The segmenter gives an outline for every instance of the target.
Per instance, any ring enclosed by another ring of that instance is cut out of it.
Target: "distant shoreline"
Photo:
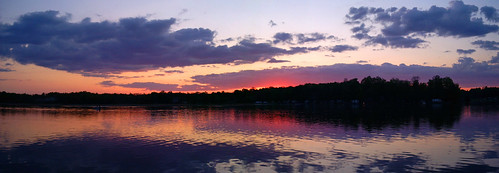
[[[390,105],[431,105],[446,104],[483,105],[492,104],[499,105],[499,87],[474,88],[467,91],[463,90],[449,77],[441,77],[437,75],[425,83],[415,78],[411,81],[395,79],[388,80],[378,77],[366,77],[360,81],[356,78],[342,82],[324,83],[275,88],[273,87],[257,89],[243,89],[232,92],[217,92],[175,93],[170,91],[152,92],[148,94],[101,94],[85,92],[34,94],[21,94],[0,92],[0,105],[46,106],[79,105],[86,107],[96,107],[105,105],[120,106],[142,106],[159,105],[182,106],[211,105],[309,105],[317,104],[328,105],[347,105],[363,107],[367,106]]]
[[[40,104],[32,103],[34,104],[26,103],[1,103],[0,108],[65,108],[75,108],[94,109],[98,108],[101,109],[105,109],[113,107],[139,107],[162,108],[194,108],[201,107],[199,108],[209,107],[214,108],[219,107],[223,108],[230,107],[255,107],[259,108],[272,107],[278,107],[282,108],[287,107],[318,107],[341,108],[362,108],[385,107],[402,107],[411,108],[415,107],[422,108],[428,107],[455,106],[487,106],[491,105],[499,106],[499,104],[466,104],[460,103],[456,104],[452,103],[424,104],[377,104],[373,105],[347,104],[338,104],[316,103],[303,103],[287,104],[277,103],[257,104],[253,103],[231,104]]]

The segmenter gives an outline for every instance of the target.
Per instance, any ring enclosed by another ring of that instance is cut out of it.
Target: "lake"
[[[495,107],[469,107],[401,108],[326,108],[318,106],[272,107],[266,106],[206,107],[159,106],[151,107],[129,106],[105,107],[99,110],[82,107],[37,108],[9,107],[0,108],[0,172],[433,172],[499,172],[499,109]]]

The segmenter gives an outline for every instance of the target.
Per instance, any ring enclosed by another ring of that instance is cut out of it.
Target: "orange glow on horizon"
[[[258,88],[262,88],[277,87],[282,87],[295,86],[300,85],[299,82],[292,80],[288,78],[289,79],[284,79],[280,78],[282,79],[273,79],[260,82],[255,85],[258,85]]]

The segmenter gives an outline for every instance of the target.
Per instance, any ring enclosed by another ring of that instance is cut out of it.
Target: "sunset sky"
[[[419,76],[421,81],[426,81],[434,75],[449,76],[463,88],[490,86],[499,86],[499,1],[493,0],[469,1],[437,1],[433,0],[411,1],[390,0],[304,1],[281,1],[265,0],[243,1],[226,0],[222,1],[158,0],[143,1],[99,0],[74,1],[70,0],[0,0],[0,91],[20,93],[67,92],[85,91],[101,93],[146,93],[154,91],[194,92],[199,91],[231,91],[235,89],[288,86],[310,83],[340,82],[346,79],[378,76],[388,79],[395,78],[409,80],[414,76]]]

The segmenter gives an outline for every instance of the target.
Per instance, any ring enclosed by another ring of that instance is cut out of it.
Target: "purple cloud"
[[[384,36],[380,34],[381,35],[373,36],[374,37],[369,36],[368,38],[369,38],[365,43],[365,45],[375,45],[380,44],[388,47],[397,48],[419,48],[424,46],[420,44],[427,42],[423,40],[418,38],[414,38],[409,36],[404,37],[398,36]]]
[[[297,38],[297,42],[298,44],[302,44],[316,42],[325,40],[330,39],[336,39],[336,37],[332,35],[322,34],[324,33],[320,33],[314,32],[316,33],[302,34],[295,34],[296,38]]]
[[[316,33],[318,32],[312,33],[305,33],[307,34],[302,33],[294,34],[283,32],[278,32],[280,33],[276,33],[273,37],[273,41],[271,41],[275,44],[281,43],[286,44],[301,44],[312,43],[327,40],[334,39],[332,40],[337,40],[338,38],[332,35],[330,35],[323,33]]]
[[[188,9],[184,9],[186,8],[182,9],[181,10],[178,14],[178,15],[182,15],[188,12]]]
[[[268,24],[269,24],[270,27],[273,27],[278,25],[272,20],[270,20]]]
[[[128,88],[142,88],[147,90],[162,91],[189,91],[208,90],[212,90],[214,89],[205,86],[199,85],[193,84],[195,85],[186,85],[180,86],[176,84],[164,84],[152,82],[137,82],[125,84],[118,84],[112,81],[104,81],[100,83],[100,85],[109,87],[114,86],[118,86]]]
[[[278,60],[274,58],[273,58],[268,61],[266,62],[269,63],[278,63],[291,62],[288,60]]]
[[[325,66],[309,67],[288,67],[260,70],[246,70],[238,72],[193,76],[194,82],[205,84],[222,89],[234,89],[256,87],[283,86],[297,85],[307,83],[320,83],[337,82],[342,81],[346,78],[362,78],[368,76],[379,76],[387,79],[396,78],[408,80],[415,76],[419,76],[422,81],[427,80],[436,75],[445,76],[449,76],[463,87],[499,86],[499,82],[497,79],[499,75],[499,64],[492,64],[485,62],[477,62],[470,58],[462,58],[450,68],[446,67],[436,67],[416,65],[404,65],[406,64],[394,65],[389,63],[385,63],[381,65],[359,64],[338,64]]]
[[[168,73],[185,73],[183,71],[179,70],[166,70],[163,72]]]
[[[473,42],[470,44],[477,45],[480,47],[480,48],[488,50],[499,50],[499,42],[494,41],[478,40]]]
[[[0,72],[10,72],[14,71],[14,70],[6,68],[0,68]]]
[[[473,5],[467,5],[460,1],[451,1],[448,8],[433,6],[427,10],[420,10],[416,8],[408,9],[404,7],[399,9],[394,7],[386,9],[380,8],[372,8],[364,7],[356,8],[352,7],[346,16],[347,20],[346,24],[352,24],[355,26],[351,29],[354,34],[352,37],[366,41],[366,45],[374,45],[379,44],[387,47],[400,48],[417,48],[422,47],[422,43],[427,42],[419,38],[415,38],[415,36],[429,36],[434,35],[448,37],[446,36],[462,37],[484,36],[489,33],[493,33],[499,31],[499,26],[490,24],[485,24],[481,18],[474,16],[478,11],[478,7]],[[375,24],[382,24],[381,33],[375,36],[369,34],[371,30],[372,26],[366,26],[366,21],[371,21]],[[481,11],[487,19],[493,18],[493,14],[497,14],[494,7],[483,7]]]
[[[335,45],[334,47],[330,48],[330,51],[334,52],[338,52],[340,53],[346,51],[353,51],[358,50],[358,47],[354,46],[346,45]]]
[[[274,38],[273,42],[274,44],[281,43],[286,43],[291,44],[293,40],[293,35],[289,33],[279,32],[281,33],[277,33],[272,37]]]
[[[499,51],[496,56],[493,56],[489,62],[495,64],[499,64]]]
[[[470,49],[466,50],[462,49],[458,49],[455,51],[459,54],[464,54],[462,55],[471,54],[473,53],[477,50],[473,49]]]
[[[0,24],[0,39],[2,43],[0,50],[0,55],[12,58],[22,64],[33,64],[54,69],[77,73],[109,74],[130,71],[142,71],[166,67],[177,67],[207,64],[223,64],[237,62],[252,63],[258,61],[265,61],[280,55],[287,55],[307,52],[307,49],[294,49],[290,50],[274,47],[268,43],[256,43],[250,39],[245,39],[232,46],[222,45],[216,46],[213,42],[215,31],[202,28],[189,28],[171,31],[170,27],[175,23],[176,19],[148,20],[142,17],[121,19],[117,22],[104,21],[100,22],[92,22],[90,18],[74,23],[69,22],[69,15],[61,15],[57,10],[24,14],[14,24]]]
[[[487,6],[485,6],[480,8],[480,13],[482,13],[485,17],[488,20],[494,22],[499,22],[499,15],[497,11],[498,10],[493,7]]]

